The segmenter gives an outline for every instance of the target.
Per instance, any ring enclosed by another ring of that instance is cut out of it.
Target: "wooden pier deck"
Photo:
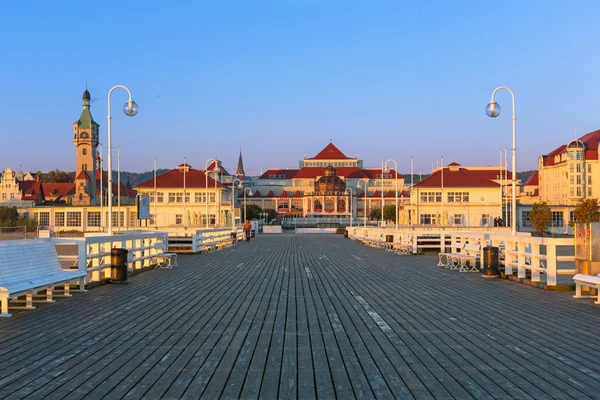
[[[436,256],[401,256],[357,244],[339,235],[282,235],[262,236],[213,254],[180,255],[178,269],[150,271],[131,277],[128,285],[105,285],[0,321],[0,398],[129,399],[215,398],[313,399],[391,398],[486,399],[600,398],[600,308],[588,300],[573,300],[571,292],[548,292],[509,281],[438,269]]]

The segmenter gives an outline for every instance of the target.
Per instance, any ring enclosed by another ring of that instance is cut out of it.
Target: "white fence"
[[[139,270],[150,265],[157,255],[155,244],[159,242],[166,242],[167,233],[161,232],[135,232],[126,234],[113,236],[90,236],[82,238],[50,238],[57,248],[61,263],[67,262],[81,270],[86,270],[88,275],[85,283],[97,281],[110,277],[111,255],[111,249],[116,248],[128,249],[128,271]],[[71,247],[77,245],[77,254],[71,254],[67,251],[62,251],[60,246]]]
[[[506,275],[512,275],[515,268],[519,278],[525,278],[529,270],[532,282],[545,282],[549,287],[564,284],[573,284],[572,277],[575,273],[574,238],[531,237],[530,233],[520,232],[515,236],[502,232],[490,232],[442,231],[415,229],[399,229],[365,228],[361,227],[349,229],[349,238],[364,241],[385,241],[387,235],[393,235],[393,245],[410,245],[414,254],[426,249],[435,249],[441,251],[458,251],[450,248],[452,243],[479,243],[482,248],[488,245],[498,247],[505,266]]]
[[[169,234],[168,239],[168,250],[178,252],[188,252],[195,253],[215,248],[234,243],[243,239],[243,227],[236,227],[235,229],[229,228],[194,230],[188,230],[184,231],[180,230],[170,231],[165,231]],[[235,233],[235,238],[232,238],[232,233]]]

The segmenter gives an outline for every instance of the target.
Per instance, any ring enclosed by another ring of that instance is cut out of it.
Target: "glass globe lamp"
[[[131,99],[125,103],[125,104],[123,108],[124,113],[128,116],[132,117],[138,114],[139,110],[138,105]]]
[[[501,106],[494,101],[492,101],[487,105],[486,109],[486,113],[489,117],[494,118],[500,115],[501,111]]]

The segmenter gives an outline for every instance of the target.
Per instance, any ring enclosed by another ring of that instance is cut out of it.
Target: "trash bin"
[[[494,278],[499,277],[499,251],[498,247],[490,246],[483,247],[483,249],[482,277],[487,278]]]
[[[250,236],[251,238],[255,237],[255,230],[251,230],[250,232]]]
[[[344,238],[348,238],[348,233],[349,235],[347,228],[344,232]]]
[[[128,277],[127,262],[127,258],[128,250],[120,248],[112,248],[111,251],[111,282],[126,282]]]

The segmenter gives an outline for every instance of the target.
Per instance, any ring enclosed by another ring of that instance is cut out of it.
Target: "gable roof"
[[[222,185],[211,178],[206,176],[202,171],[195,169],[191,169],[185,173],[185,178],[186,188],[205,188],[207,184],[209,188],[214,188],[216,183],[217,188],[222,188]],[[156,177],[156,188],[183,188],[184,173],[178,169],[174,169]],[[143,188],[154,188],[154,180],[153,178],[136,186],[136,189]]]
[[[44,192],[45,197],[63,197],[75,194],[75,183],[55,183],[51,182],[49,183],[42,183],[42,188]]]
[[[303,197],[299,190],[297,190],[295,194],[291,197],[296,198],[301,198]]]
[[[285,190],[284,190],[280,196],[278,197],[281,198],[288,198],[290,197]]]
[[[503,179],[512,180],[512,171],[507,169],[506,171],[502,168],[498,167],[497,169],[488,169],[466,168],[470,171],[490,180],[500,180],[500,176],[502,173]],[[506,172],[506,178],[503,177]]]
[[[84,170],[83,170],[77,175],[76,179],[80,179],[89,180],[90,178],[88,173]]]
[[[538,171],[535,171],[527,180],[524,184],[524,186],[538,186],[539,184],[539,176]]]
[[[320,151],[316,156],[312,158],[308,158],[308,160],[320,160],[343,159],[350,159],[346,155],[341,152],[331,141],[327,146]]]
[[[436,171],[428,177],[414,185],[414,188],[418,189],[425,188],[442,188],[442,170],[443,172],[443,188],[464,187],[475,187],[479,188],[486,187],[493,188],[498,188],[500,184],[476,174],[465,168],[461,168],[457,171],[451,171],[446,167]]]
[[[18,183],[19,185],[19,189],[21,190],[22,194],[21,200],[26,200],[37,201],[40,197],[40,195],[43,200],[43,189],[41,181],[22,181]]]
[[[315,179],[319,176],[324,176],[325,167],[318,167],[304,167],[297,172],[293,178],[296,179],[309,179],[307,178]],[[345,178],[362,178],[367,176],[363,170],[361,170],[357,167],[335,167],[336,171],[336,175]]]

